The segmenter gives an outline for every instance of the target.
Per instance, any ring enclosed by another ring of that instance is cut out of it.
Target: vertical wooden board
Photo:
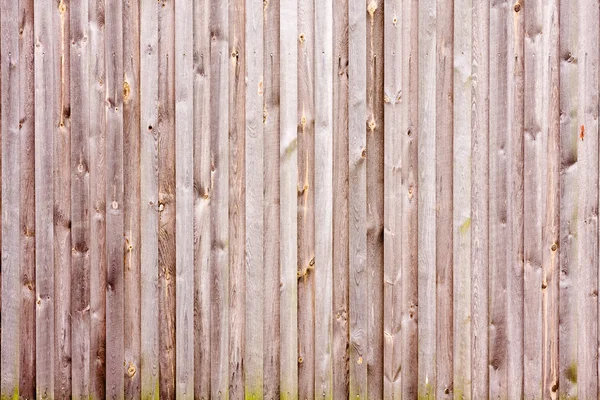
[[[332,239],[333,180],[332,93],[333,89],[332,40],[332,3],[325,2],[315,9],[315,127],[314,193],[315,215],[315,380],[315,397],[326,399],[332,398],[332,307]]]
[[[72,357],[71,346],[71,258],[72,254],[70,205],[71,201],[71,175],[70,148],[71,144],[70,93],[69,87],[70,73],[70,43],[69,39],[70,5],[70,0],[54,1],[51,16],[54,20],[52,33],[55,49],[55,81],[56,89],[53,113],[55,130],[54,153],[54,238],[55,280],[54,284],[55,296],[55,371],[55,391],[54,395],[58,398],[65,398],[71,396],[71,361]]]
[[[140,313],[144,316],[141,322],[140,363],[141,399],[159,399],[159,311],[157,306],[158,300],[158,167],[158,71],[158,2],[149,0],[140,2],[140,198],[140,226],[141,230],[140,243],[140,271],[141,275],[140,290]]]
[[[106,178],[105,89],[105,48],[104,37],[105,5],[103,0],[91,0],[88,7],[89,23],[88,29],[89,35],[89,106],[90,164],[89,168],[90,176],[90,253],[90,376],[89,393],[91,398],[105,398],[106,334],[106,262],[107,258],[106,245]]]
[[[245,14],[246,7],[245,0],[233,0],[230,6],[229,44],[231,53],[231,59],[229,67],[229,178],[229,249],[229,274],[231,278],[229,284],[229,327],[231,332],[229,346],[229,394],[231,398],[242,398],[244,394],[244,379],[243,370],[245,355],[245,301],[246,295],[245,256],[246,220],[245,187],[245,126],[246,116],[245,101],[246,81]]]
[[[315,398],[315,386],[314,311],[315,300],[314,285],[315,276],[314,271],[315,232],[314,173],[314,130],[315,126],[314,115],[315,53],[314,49],[315,41],[314,19],[315,15],[315,2],[311,0],[307,1],[298,0],[298,9],[298,126],[298,267],[298,309],[297,313],[298,323],[298,372],[299,398]]]
[[[279,275],[280,239],[280,218],[279,159],[279,150],[280,146],[279,129],[280,71],[279,67],[280,55],[279,44],[280,18],[279,1],[263,1],[264,46],[263,57],[264,78],[263,113],[264,147],[264,258],[264,317],[263,336],[269,339],[264,342],[263,364],[264,372],[264,398],[279,398],[280,366],[280,279]]]
[[[543,53],[543,37],[541,33],[543,18],[543,2],[535,1],[526,4],[524,12],[525,26],[524,54],[525,60],[524,91],[525,100],[524,119],[524,244],[524,308],[523,312],[524,330],[524,397],[529,398],[537,398],[541,397],[542,365],[542,295],[544,287],[542,280],[542,256],[545,250],[542,246],[542,226],[544,219],[544,195],[543,190],[544,180],[543,161],[546,149],[544,145],[547,133],[544,129],[545,113],[542,72],[547,60],[539,55]]]
[[[401,147],[401,203],[401,215],[402,237],[400,273],[402,277],[401,322],[401,374],[402,398],[413,398],[418,396],[418,364],[418,236],[416,232],[418,221],[418,150],[419,114],[418,91],[419,84],[418,65],[418,43],[419,39],[417,26],[419,9],[417,0],[405,0],[403,4],[402,23],[402,59],[409,62],[402,62],[402,79],[403,87],[399,97],[400,105],[402,126]]]
[[[140,2],[131,0],[124,3],[123,14],[123,118],[124,140],[123,144],[124,160],[124,229],[125,245],[124,268],[124,329],[126,333],[124,338],[125,398],[130,399],[141,398],[141,376],[140,372],[141,352],[141,325],[143,320],[141,313],[140,259],[141,255],[141,239],[140,222],[142,205],[140,191],[140,152],[141,146],[140,135],[147,132],[140,128],[140,46]]]
[[[402,119],[400,102],[403,84],[402,78],[402,22],[403,10],[401,0],[386,0],[384,4],[384,89],[383,97],[384,105],[384,194],[384,271],[383,325],[384,335],[383,362],[384,386],[383,397],[397,400],[401,395],[401,341],[402,277],[400,268],[402,257],[402,203],[397,200],[402,197],[401,188],[401,135]]]
[[[473,0],[457,0],[454,4],[454,54],[453,97],[454,101],[453,122],[453,237],[453,332],[454,336],[453,349],[453,389],[455,398],[471,399],[471,181],[471,161],[472,87],[472,18]]]
[[[194,340],[195,355],[194,360],[195,366],[195,397],[210,397],[211,381],[211,339],[210,335],[211,303],[210,263],[211,249],[210,225],[211,197],[212,186],[211,179],[211,170],[210,93],[211,60],[210,51],[210,32],[209,17],[210,3],[206,1],[194,2],[194,68],[195,72],[194,81],[194,154],[194,184],[195,188],[194,209],[194,228],[195,242],[194,257],[195,279],[195,318],[194,323],[195,329]]]
[[[542,299],[542,397],[556,397],[559,386],[559,298],[560,256],[559,252],[560,224],[560,172],[561,166],[560,151],[561,139],[560,135],[559,68],[560,49],[559,44],[559,0],[546,3],[544,13],[543,30],[548,33],[544,38],[544,54],[547,54],[548,63],[544,70],[544,96],[546,100],[547,158],[546,171],[545,216],[543,228],[543,235],[542,282],[547,284]]]
[[[437,42],[436,47],[437,63],[435,120],[436,138],[435,148],[436,184],[436,257],[436,273],[437,279],[436,296],[436,343],[436,398],[452,398],[453,388],[453,255],[453,170],[448,166],[453,165],[453,45],[454,36],[453,15],[454,10],[451,2],[442,1],[437,3],[436,34]]]
[[[333,182],[333,244],[332,299],[335,318],[332,329],[333,345],[332,352],[333,398],[344,398],[349,396],[349,327],[348,323],[349,309],[349,285],[349,254],[348,250],[349,240],[349,210],[348,205],[349,197],[348,174],[349,169],[348,114],[349,110],[348,103],[348,0],[333,1],[333,83],[332,107],[333,131],[333,158],[334,162],[332,174]]]
[[[123,179],[123,39],[123,10],[122,3],[118,1],[106,1],[106,44],[105,48],[106,92],[105,114],[106,122],[106,237],[107,241],[106,312],[106,396],[112,398],[124,398],[124,393],[124,303],[124,251],[125,245],[123,235],[124,230],[123,199],[124,192]]]
[[[366,169],[367,195],[367,266],[368,316],[367,380],[368,384],[367,395],[373,398],[381,398],[383,394],[383,254],[384,173],[383,98],[383,62],[384,58],[383,47],[383,30],[384,2],[380,0],[366,0],[367,18],[368,23],[367,36],[367,79],[366,83],[367,97],[367,112],[366,135],[368,156]]]
[[[578,239],[577,258],[578,262],[577,273],[577,345],[578,365],[577,370],[578,398],[596,398],[598,394],[598,365],[597,358],[598,322],[589,317],[598,313],[598,193],[598,95],[598,58],[599,54],[598,41],[599,27],[598,22],[598,4],[588,0],[583,0],[578,3],[579,15],[576,23],[579,27],[579,47],[574,51],[578,66],[578,110],[576,119],[579,126],[579,136],[577,142],[578,164],[578,187],[577,210]]]
[[[229,281],[228,258],[228,182],[229,178],[228,167],[229,160],[228,133],[229,124],[228,107],[228,95],[229,91],[228,70],[229,55],[228,44],[228,4],[211,3],[210,24],[211,37],[210,60],[211,69],[210,76],[210,172],[212,185],[210,217],[211,221],[211,253],[210,257],[211,291],[210,297],[211,311],[211,385],[212,398],[225,397],[228,390],[228,356],[229,334],[228,314],[229,302],[228,289]]]
[[[437,387],[436,380],[436,233],[437,226],[436,215],[436,163],[432,161],[436,158],[437,78],[436,51],[436,31],[437,17],[436,2],[432,0],[419,4],[418,19],[418,124],[419,128],[418,151],[418,286],[419,321],[418,326],[418,374],[419,396],[425,398],[435,397]]]
[[[175,322],[176,344],[176,382],[175,393],[178,399],[186,399],[194,396],[194,348],[193,328],[194,324],[193,305],[194,300],[193,257],[193,144],[193,87],[189,88],[189,83],[192,78],[193,40],[193,3],[189,1],[177,1],[175,5],[175,49],[174,53],[175,65],[175,136],[176,208],[176,316]]]
[[[0,368],[2,372],[0,383],[0,393],[3,398],[19,398],[20,360],[20,326],[21,322],[20,291],[21,287],[20,280],[21,261],[20,240],[20,191],[21,165],[20,161],[19,90],[20,65],[19,48],[19,32],[18,7],[12,7],[7,3],[3,3],[0,8],[1,82],[1,90],[2,96],[0,110],[2,117],[1,122],[2,148],[2,194],[1,198],[3,214],[1,219],[2,235],[1,258],[3,271],[1,284],[2,288],[1,306],[2,324],[0,352],[1,356]]]
[[[20,207],[21,263],[20,280],[21,287],[20,334],[21,341],[20,350],[20,372],[19,395],[31,399],[35,398],[36,388],[36,347],[35,343],[36,327],[35,268],[35,131],[34,127],[35,109],[34,98],[35,94],[34,69],[34,28],[33,24],[34,0],[20,1],[21,15],[19,19],[19,80],[20,90],[19,111],[20,135],[20,164],[21,168],[20,185]]]
[[[176,366],[175,345],[175,301],[176,291],[174,279],[176,275],[175,267],[176,261],[176,253],[175,232],[176,226],[175,175],[175,73],[174,32],[175,26],[174,1],[160,0],[158,19],[158,114],[157,118],[158,132],[158,240],[159,296],[159,329],[160,397],[170,398],[175,396],[175,372]]]
[[[279,273],[281,281],[280,306],[280,398],[288,400],[298,398],[298,370],[297,279],[298,240],[297,197],[298,176],[297,107],[298,102],[297,93],[298,84],[297,53],[298,38],[297,29],[297,0],[281,0],[280,5],[280,21],[286,21],[280,24],[279,48],[280,80],[280,102],[279,106],[280,148],[279,154],[280,188],[280,269]]]
[[[472,97],[471,150],[471,320],[472,324],[471,337],[471,384],[472,398],[486,398],[489,394],[488,345],[488,325],[489,273],[488,269],[489,255],[489,188],[489,97],[489,78],[488,73],[490,65],[489,57],[490,51],[489,35],[490,31],[490,17],[489,0],[473,3],[472,26],[472,82],[473,86]]]
[[[246,80],[245,129],[246,134],[245,151],[247,155],[245,162],[246,190],[245,196],[246,210],[245,256],[246,260],[246,290],[244,379],[245,399],[257,399],[263,397],[263,364],[264,340],[263,334],[264,318],[264,255],[263,251],[264,241],[264,152],[263,117],[263,44],[263,3],[258,0],[253,0],[246,3],[246,60],[247,76]]]
[[[506,243],[509,237],[506,224],[508,215],[507,202],[507,192],[508,180],[507,165],[508,127],[507,123],[508,113],[508,94],[509,88],[508,77],[508,57],[510,42],[509,36],[512,32],[508,26],[510,9],[507,1],[492,1],[490,12],[490,53],[489,86],[490,90],[489,105],[489,186],[494,189],[489,191],[489,288],[490,292],[489,303],[489,368],[490,372],[489,383],[489,396],[495,398],[507,398],[507,323],[508,319],[506,307],[507,303],[507,258]]]
[[[37,105],[35,115],[35,163],[37,167],[35,172],[36,226],[36,353],[36,386],[37,396],[54,397],[54,237],[54,182],[52,174],[54,166],[54,126],[55,80],[56,69],[55,64],[55,46],[52,40],[53,22],[52,13],[55,9],[51,0],[36,2],[34,8],[34,34],[36,43],[35,54],[35,104]]]
[[[348,77],[349,91],[348,110],[349,198],[349,344],[349,388],[350,398],[367,398],[368,310],[367,300],[368,295],[367,258],[367,192],[366,174],[367,164],[366,132],[367,108],[366,84],[367,80],[366,29],[367,15],[363,0],[349,0],[349,54]]]
[[[72,275],[71,286],[72,300],[70,313],[72,325],[71,335],[72,339],[72,397],[77,399],[89,397],[90,351],[90,256],[89,252],[90,242],[90,221],[88,217],[90,184],[89,179],[89,105],[88,42],[88,2],[73,2],[70,12],[71,40],[70,53],[70,91],[73,101],[71,112],[71,163],[70,167],[71,181],[71,209],[72,251],[71,259]]]

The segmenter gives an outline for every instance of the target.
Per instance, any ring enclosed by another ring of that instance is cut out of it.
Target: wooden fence
[[[1,142],[1,339],[0,386],[2,398],[43,399],[178,399],[507,398],[598,398],[599,143],[600,5],[595,0],[4,0],[0,2]]]

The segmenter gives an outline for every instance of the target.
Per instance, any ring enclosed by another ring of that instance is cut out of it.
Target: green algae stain
[[[425,386],[420,388],[418,396],[418,400],[426,400],[435,399],[435,392],[433,386],[429,383],[428,382]]]
[[[467,218],[464,223],[460,226],[459,231],[462,236],[466,235],[469,230],[471,223],[471,218]]]
[[[19,400],[19,388],[20,387],[16,386],[13,391],[12,395],[10,395],[2,394],[0,397],[2,400]]]
[[[567,369],[565,373],[566,378],[573,383],[577,383],[577,365],[574,363],[572,363]]]

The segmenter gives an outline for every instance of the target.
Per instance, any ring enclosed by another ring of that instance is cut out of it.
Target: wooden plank
[[[229,155],[229,241],[230,245],[229,262],[229,272],[230,276],[229,293],[230,308],[229,313],[230,329],[229,360],[229,394],[231,398],[241,398],[244,394],[244,378],[243,371],[245,355],[245,312],[246,284],[245,267],[246,214],[245,191],[245,126],[246,116],[245,101],[246,81],[245,15],[246,5],[245,0],[235,0],[231,3],[229,18],[229,35],[231,54],[231,61],[229,71],[229,136],[230,140]]]
[[[471,398],[485,398],[489,395],[488,332],[488,304],[489,294],[488,290],[489,278],[488,268],[489,256],[489,186],[489,93],[489,63],[490,45],[489,41],[490,21],[489,1],[473,3],[472,21],[473,25],[472,38],[472,80],[474,89],[472,95],[471,154],[471,311],[472,328],[471,333]]]
[[[210,259],[211,277],[211,348],[211,386],[212,398],[224,397],[228,390],[228,362],[229,326],[228,317],[229,299],[228,292],[229,280],[228,257],[228,235],[229,191],[228,187],[229,175],[228,167],[229,161],[228,133],[229,125],[228,104],[229,83],[227,70],[229,61],[228,38],[229,33],[228,20],[228,8],[226,3],[213,3],[211,7],[210,22],[211,39],[210,58],[211,63],[210,88],[210,130],[211,134],[210,143],[211,163],[210,176],[212,181],[211,208],[211,228],[210,237],[212,242]]]
[[[36,389],[38,396],[54,397],[54,327],[54,206],[54,180],[52,174],[54,167],[54,143],[55,131],[54,108],[56,95],[55,78],[56,71],[55,62],[56,57],[55,46],[52,40],[53,22],[52,13],[55,9],[51,0],[35,2],[34,9],[34,35],[36,39],[35,58],[35,101],[37,105],[44,104],[44,107],[37,107],[35,114],[35,163],[37,167],[35,172],[36,232],[36,363]]]
[[[1,370],[0,389],[1,396],[5,398],[19,398],[20,360],[20,342],[19,338],[21,321],[20,292],[21,288],[20,277],[21,269],[20,228],[20,176],[21,178],[19,107],[20,60],[18,29],[19,25],[18,8],[4,3],[0,7],[0,43],[2,55],[1,64],[1,89],[2,96],[0,110],[2,116],[1,123],[2,147],[2,194],[1,198],[3,214],[1,219],[2,235],[1,256],[3,273],[1,282],[2,290],[1,305],[2,325],[0,351],[1,355],[0,370]]]
[[[400,273],[403,277],[401,291],[402,295],[401,304],[402,335],[401,342],[401,366],[415,366],[418,362],[418,236],[414,234],[418,222],[418,150],[419,105],[417,96],[410,95],[418,92],[419,83],[418,66],[418,0],[408,0],[403,3],[402,23],[402,60],[409,60],[402,63],[402,90],[405,96],[400,93],[400,105],[402,125],[401,148],[401,176],[402,210],[401,219],[402,233],[401,260]],[[402,398],[413,398],[418,396],[418,368],[407,368],[401,367]]]
[[[123,235],[124,230],[123,199],[124,192],[123,177],[123,18],[122,2],[117,1],[106,1],[106,44],[105,48],[106,82],[106,105],[105,109],[106,129],[106,227],[107,250],[106,301],[106,396],[112,398],[123,398],[125,369],[123,357],[124,351],[124,254],[125,245]]]
[[[383,166],[384,161],[383,110],[383,62],[384,58],[383,47],[383,30],[384,2],[380,0],[366,0],[368,26],[366,39],[367,43],[367,118],[366,135],[368,156],[366,169],[367,181],[367,247],[368,335],[367,380],[368,384],[367,393],[370,398],[381,398],[383,394],[383,254],[384,171]]]
[[[314,161],[315,246],[315,390],[315,396],[325,399],[332,398],[332,323],[333,319],[332,288],[332,260],[333,188],[333,142],[332,131],[333,115],[332,111],[333,79],[332,48],[333,42],[332,3],[325,3],[315,9],[315,91],[314,95],[315,117],[314,146],[315,150]]]
[[[20,186],[21,196],[20,200],[21,250],[21,288],[20,333],[21,342],[20,349],[20,372],[19,395],[25,398],[34,398],[36,391],[36,348],[35,344],[36,320],[35,275],[35,136],[34,121],[35,117],[34,44],[34,0],[23,1],[19,3],[21,14],[19,21],[19,71],[20,115],[19,119],[20,127],[20,163],[21,169]]]
[[[418,14],[418,125],[419,129],[418,148],[418,296],[419,315],[418,332],[418,374],[419,396],[425,398],[435,397],[437,385],[436,376],[436,259],[436,165],[433,161],[436,157],[436,128],[437,108],[436,99],[437,83],[435,78],[437,73],[436,56],[436,17],[437,13],[435,1],[420,3]]]
[[[104,26],[105,16],[104,9],[105,5],[103,0],[90,1],[88,9],[89,17],[89,69],[90,109],[89,113],[90,155],[90,206],[90,295],[90,380],[89,393],[91,398],[105,398],[106,338],[106,265],[107,261],[106,242],[106,182],[105,89],[105,59]]]
[[[70,91],[73,98],[71,124],[71,164],[70,169],[71,177],[71,223],[73,248],[71,257],[72,275],[71,287],[72,299],[71,307],[72,337],[72,396],[77,399],[89,397],[90,367],[90,267],[90,223],[88,211],[90,203],[89,192],[90,187],[88,166],[90,158],[89,151],[89,80],[88,67],[89,63],[88,44],[88,2],[74,2],[70,14],[71,37],[70,78]]]
[[[141,398],[141,376],[140,372],[141,354],[141,327],[142,323],[140,282],[141,241],[140,223],[141,213],[140,176],[140,152],[141,146],[140,135],[147,132],[140,127],[140,57],[141,50],[140,45],[140,3],[135,1],[124,2],[123,15],[123,70],[124,74],[123,89],[123,123],[124,137],[123,141],[124,163],[124,234],[125,240],[124,275],[124,327],[126,334],[124,338],[124,353],[125,381],[124,394],[126,399]]]
[[[142,399],[159,399],[159,311],[156,305],[158,301],[158,153],[158,112],[157,108],[158,98],[158,1],[142,1],[140,5],[140,141],[140,225],[141,231],[140,244],[141,280],[140,285],[141,297],[140,311],[144,318],[140,331],[141,337],[140,349],[141,353],[140,365],[141,395]]]
[[[436,217],[436,274],[437,278],[436,297],[436,333],[437,337],[436,360],[436,398],[453,398],[453,234],[453,169],[448,167],[453,164],[453,54],[454,29],[453,20],[453,6],[451,2],[438,2],[436,13],[436,48],[437,62],[435,122],[436,136],[435,150],[436,168],[436,202],[437,206]]]
[[[247,155],[245,163],[246,191],[245,195],[246,209],[246,230],[245,234],[246,252],[246,292],[244,377],[245,399],[257,399],[263,397],[264,359],[264,339],[263,335],[264,317],[264,247],[264,147],[263,114],[263,53],[263,5],[261,1],[255,0],[247,3],[246,14],[246,79],[245,130],[246,134],[245,151]]]
[[[453,315],[454,319],[453,326],[454,339],[453,346],[453,389],[455,398],[471,399],[471,182],[471,127],[473,115],[471,105],[473,87],[471,78],[472,66],[472,14],[473,0],[459,0],[454,3],[454,90],[453,95],[454,103],[453,126],[453,231],[453,286],[454,300]]]
[[[349,294],[349,388],[350,398],[366,398],[367,394],[368,309],[367,302],[368,291],[367,264],[367,236],[366,225],[367,213],[366,174],[367,164],[366,121],[367,117],[366,86],[367,81],[366,28],[366,17],[364,1],[349,0],[349,46],[348,81],[349,89],[348,111],[349,121],[348,125],[349,183]]]
[[[279,123],[280,113],[279,109],[280,87],[279,73],[280,49],[279,39],[280,27],[280,7],[279,2],[266,0],[263,4],[263,33],[263,41],[264,45],[263,56],[264,80],[263,91],[264,173],[264,285],[264,318],[263,335],[269,339],[264,342],[263,364],[264,372],[264,386],[263,397],[268,398],[280,398],[280,393],[280,319],[280,279],[279,274],[280,260],[280,219],[279,157],[280,140],[279,135]]]
[[[71,213],[70,209],[71,197],[71,171],[70,150],[71,146],[70,91],[69,83],[70,79],[70,32],[70,0],[54,1],[54,8],[51,14],[54,19],[52,36],[55,41],[55,75],[56,85],[54,117],[55,134],[54,149],[54,218],[55,298],[55,371],[55,398],[68,398],[71,394],[71,361],[72,357],[71,348],[71,259],[72,253],[71,230]]]
[[[598,394],[598,366],[597,357],[598,323],[589,315],[598,315],[598,210],[598,95],[597,97],[599,52],[597,44],[599,39],[599,27],[597,23],[599,12],[597,5],[588,0],[582,0],[577,5],[579,9],[578,18],[574,23],[579,27],[579,47],[575,52],[578,68],[578,90],[577,95],[578,105],[576,121],[579,126],[579,137],[577,141],[578,170],[577,223],[578,234],[576,291],[577,339],[577,354],[578,358],[577,375],[578,398],[596,398]]]
[[[193,3],[189,1],[178,1],[175,5],[175,70],[175,137],[176,205],[176,317],[175,321],[176,345],[176,395],[179,400],[193,397],[194,389],[194,329],[194,300],[193,257],[194,253],[193,232],[193,134],[194,130],[193,119],[193,87],[189,87],[193,71]],[[213,281],[213,285],[218,285],[220,281]]]
[[[282,0],[280,4],[280,20],[285,22],[280,25],[280,61],[280,106],[280,153],[279,158],[280,186],[280,277],[282,285],[280,290],[280,399],[296,399],[298,395],[298,333],[297,318],[298,302],[297,293],[298,227],[297,198],[298,176],[297,168],[298,162],[297,119],[298,100],[297,96],[298,80],[297,54],[298,36],[297,26],[298,15],[297,0]]]
[[[314,24],[315,10],[315,2],[299,0],[298,5],[298,86],[298,172],[298,273],[298,372],[299,398],[315,398],[315,342],[314,287],[315,224],[314,159],[315,149],[314,145],[315,113],[314,105],[315,63],[315,28]]]
[[[333,3],[333,54],[332,61],[334,66],[333,75],[332,115],[333,121],[333,158],[334,162],[332,174],[333,182],[333,223],[332,228],[333,244],[332,299],[335,316],[332,332],[333,341],[332,358],[332,371],[333,379],[332,398],[343,398],[348,397],[349,381],[349,335],[348,316],[349,252],[348,247],[349,243],[348,174],[349,169],[348,114],[348,0],[340,0]]]
[[[194,346],[195,350],[195,396],[209,398],[211,387],[211,285],[210,281],[211,233],[210,223],[212,182],[211,173],[210,88],[211,65],[209,11],[211,6],[208,1],[194,2],[194,39],[195,68],[194,87],[194,99],[194,119],[195,133],[194,137],[195,221],[194,225],[195,233],[195,298],[196,310]]]
[[[525,94],[524,129],[525,136],[524,145],[524,254],[525,259],[524,272],[524,308],[523,312],[524,330],[524,395],[528,398],[541,396],[542,384],[542,354],[540,350],[542,345],[542,292],[540,288],[544,289],[542,278],[542,258],[545,251],[543,247],[542,228],[545,213],[544,206],[544,163],[546,149],[545,145],[547,133],[544,129],[545,117],[545,102],[543,90],[543,69],[548,60],[538,55],[543,53],[543,36],[541,32],[543,20],[543,2],[537,1],[526,4],[527,8],[524,16],[527,35],[524,41],[525,55],[524,96]]]
[[[175,10],[173,1],[161,0],[158,17],[158,114],[157,120],[158,132],[158,240],[159,296],[159,358],[160,370],[159,377],[161,398],[171,398],[175,396],[175,371],[176,367],[175,342],[175,307],[176,245],[175,241],[176,217],[175,187],[176,187],[175,158],[175,71],[174,67],[175,53],[174,48]]]
[[[542,300],[543,325],[542,338],[543,347],[542,352],[542,397],[555,397],[559,387],[559,294],[560,260],[559,246],[560,234],[560,196],[561,148],[559,84],[560,75],[559,18],[559,0],[546,3],[544,11],[543,31],[547,32],[544,42],[544,54],[548,54],[548,63],[544,71],[544,93],[546,100],[547,120],[547,149],[545,209],[545,218],[543,228],[544,251],[543,255],[542,278],[546,285]]]

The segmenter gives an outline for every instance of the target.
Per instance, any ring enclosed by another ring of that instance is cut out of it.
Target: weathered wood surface
[[[126,0],[21,0],[0,5],[1,259],[0,392],[3,398],[288,398],[585,398],[598,398],[599,139],[598,117],[600,11],[595,1],[343,0],[323,3],[310,0]]]

